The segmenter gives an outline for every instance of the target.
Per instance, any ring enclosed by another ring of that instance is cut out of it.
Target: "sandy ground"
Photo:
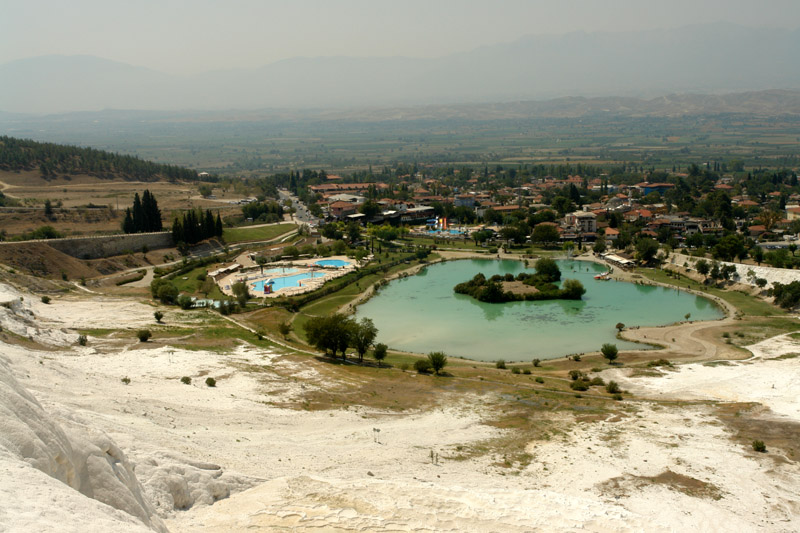
[[[3,341],[0,350],[17,382],[34,396],[53,422],[66,426],[77,421],[112,440],[125,454],[150,505],[170,531],[579,531],[797,531],[800,527],[800,466],[781,449],[761,455],[732,438],[731,430],[720,422],[710,401],[760,402],[772,410],[769,416],[800,422],[797,399],[800,358],[775,358],[797,350],[797,342],[786,335],[753,346],[754,358],[726,366],[684,365],[659,377],[633,378],[618,370],[606,371],[640,398],[705,400],[692,405],[639,401],[620,402],[618,414],[579,423],[564,415],[564,431],[554,431],[549,440],[532,441],[526,446],[532,462],[505,467],[497,453],[458,458],[461,449],[509,434],[486,423],[500,398],[442,392],[432,410],[398,413],[361,407],[313,412],[275,406],[301,400],[306,391],[352,386],[353,376],[333,379],[311,358],[307,362],[244,344],[227,353],[173,348],[121,338],[90,337],[87,347],[76,346],[74,328],[138,327],[152,323],[152,307],[136,301],[81,294],[43,304],[28,294],[21,305],[0,306],[0,326],[51,346],[39,349]],[[64,505],[51,506],[66,485],[48,485],[23,452],[6,449],[0,437],[0,494],[18,491],[18,497],[0,502],[0,530],[27,531],[44,524],[65,524],[80,515],[83,531],[140,530],[144,528],[76,491]],[[3,286],[0,301],[13,302],[20,294]],[[218,379],[215,389],[204,385],[206,375]],[[191,385],[181,384],[181,376],[192,377]],[[16,415],[0,410],[0,418]]]

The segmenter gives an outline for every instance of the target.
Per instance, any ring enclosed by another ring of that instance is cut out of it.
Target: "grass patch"
[[[297,225],[290,223],[284,223],[275,225],[258,227],[249,227],[227,228],[223,230],[223,239],[229,244],[241,242],[270,240],[296,229]]]
[[[737,291],[731,291],[710,287],[706,287],[700,283],[684,277],[677,279],[667,276],[663,270],[653,269],[640,269],[635,271],[653,281],[681,288],[692,289],[723,299],[740,310],[743,315],[750,316],[785,316],[787,313],[776,306],[745,293]]]
[[[177,275],[169,281],[176,286],[181,293],[187,294],[201,298],[205,298],[205,295],[200,292],[203,280],[207,274],[207,267],[203,266],[191,270],[181,275]],[[220,300],[226,297],[215,283],[212,290],[208,293],[208,298]]]
[[[115,329],[105,328],[94,328],[90,329],[81,329],[75,330],[80,333],[88,336],[99,337],[103,337],[108,336],[117,331],[119,331]]]
[[[718,500],[722,498],[723,494],[719,488],[710,483],[666,469],[665,471],[655,476],[636,476],[628,474],[610,479],[599,486],[601,492],[618,497],[627,496],[632,492],[639,492],[649,486],[662,486],[674,491],[682,493],[692,497]]]
[[[730,338],[733,344],[740,347],[750,345],[775,336],[800,330],[800,323],[795,319],[788,317],[784,318],[778,317],[766,317],[764,318],[754,317],[742,321],[737,325],[733,335]],[[791,338],[800,338],[800,333],[794,333]]]

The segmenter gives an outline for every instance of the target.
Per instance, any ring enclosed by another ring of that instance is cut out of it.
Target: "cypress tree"
[[[215,233],[215,222],[212,214],[210,210],[206,210],[206,211],[203,223],[203,233],[202,237],[205,239],[213,237]]]
[[[176,244],[183,242],[186,242],[184,233],[183,229],[183,225],[180,218],[175,218],[172,225],[172,231],[173,243]]]
[[[146,220],[146,226],[144,231],[153,232],[161,231],[164,228],[161,220],[161,214],[154,195],[148,190],[145,189],[142,202]]]
[[[138,193],[135,193],[132,211],[133,228],[134,228],[133,232],[140,232],[144,231],[145,223],[145,216],[143,207]]]
[[[223,227],[219,212],[218,212],[216,217],[215,226],[215,236],[221,238],[223,234]]]
[[[122,228],[123,232],[127,234],[134,233],[135,229],[132,214],[130,208],[126,208],[125,217],[122,223]]]

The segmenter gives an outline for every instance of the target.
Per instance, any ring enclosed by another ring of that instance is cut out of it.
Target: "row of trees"
[[[176,218],[173,222],[172,229],[173,241],[177,243],[194,244],[208,238],[217,237],[221,237],[223,233],[223,225],[219,213],[214,217],[210,210],[202,211],[189,210],[183,213],[182,217]]]
[[[357,321],[342,314],[336,313],[326,317],[312,317],[304,326],[309,343],[326,353],[330,352],[334,357],[337,352],[341,352],[342,358],[346,360],[346,349],[351,348],[355,349],[359,356],[359,361],[363,361],[363,357],[373,344],[377,335],[377,329],[371,319],[367,318]],[[385,346],[381,351],[385,357]]]
[[[139,193],[135,194],[132,208],[127,208],[122,225],[123,232],[127,234],[133,233],[152,232],[157,232],[163,229],[160,209],[158,207],[157,201],[155,197],[149,190],[145,190],[140,200]]]

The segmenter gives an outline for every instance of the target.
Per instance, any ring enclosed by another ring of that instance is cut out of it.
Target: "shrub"
[[[764,442],[760,440],[754,440],[752,443],[752,447],[754,451],[762,453],[766,453],[766,446]]]
[[[521,369],[517,367],[513,367],[511,370],[512,374],[519,374],[521,373]]]
[[[496,361],[495,365],[497,369],[506,369],[506,365],[504,360],[501,359],[501,360]]]
[[[590,386],[601,386],[605,385],[605,383],[603,379],[599,377],[594,377],[590,382]]]
[[[535,382],[540,383],[538,384],[542,384],[544,383],[544,379],[542,377],[538,376],[535,378]]]
[[[648,368],[649,367],[653,367],[664,366],[672,367],[673,365],[671,362],[665,359],[660,359],[656,360],[652,360],[647,363]]]
[[[613,394],[612,397],[615,401],[620,401],[624,398],[623,397],[620,393],[615,393],[617,394]]]
[[[577,354],[572,356],[573,361],[578,362],[582,361],[581,360],[581,355],[580,355]]]
[[[619,394],[621,391],[621,389],[616,381],[612,380],[606,384],[606,391],[611,394]]]
[[[41,299],[42,303],[47,304],[49,304],[51,300],[52,299],[48,296],[42,296]]]
[[[447,356],[442,352],[432,352],[428,354],[428,360],[432,368],[436,374],[439,374],[447,364]]]
[[[192,379],[188,376],[183,376],[180,381],[184,384],[187,385],[191,384]]]
[[[585,391],[589,389],[589,384],[586,382],[582,380],[575,380],[577,381],[572,381],[570,384],[570,388],[577,391]]]
[[[542,361],[538,358],[534,358],[532,361],[533,366],[535,367],[539,367],[541,362]]]
[[[177,304],[184,310],[188,310],[192,308],[194,304],[194,302],[192,298],[186,295],[180,295],[177,299]]]
[[[160,323],[161,323],[162,318],[164,317],[164,313],[160,311],[155,311],[154,313],[154,317],[157,322]]]
[[[525,375],[529,375],[531,374],[531,370],[526,368],[526,369],[523,370],[523,374]]]
[[[214,387],[216,386],[216,382],[215,378],[211,377],[209,377],[205,380],[205,384],[209,387]]]
[[[417,372],[421,374],[430,373],[432,369],[431,362],[427,359],[417,359],[414,364],[414,368]]]
[[[140,342],[147,342],[152,336],[152,334],[150,330],[143,329],[145,330],[141,330],[137,331],[137,338],[138,338]]]
[[[165,304],[170,304],[174,303],[178,296],[179,292],[177,288],[173,284],[166,280],[158,278],[152,281],[150,286],[152,297],[158,299]]]
[[[84,334],[80,334],[78,337],[78,342],[80,346],[86,346],[88,341],[87,336]]]
[[[568,374],[571,380],[577,380],[582,376],[582,372],[578,370],[570,370]]]
[[[129,385],[131,381],[129,377],[126,376],[126,377],[121,378],[121,382],[126,385]]]
[[[285,322],[281,322],[278,326],[278,330],[281,335],[284,339],[286,339],[290,333],[292,331],[293,327],[289,322],[283,321]]]

